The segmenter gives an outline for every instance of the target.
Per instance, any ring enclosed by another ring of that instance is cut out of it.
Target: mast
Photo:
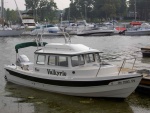
[[[14,0],[17,10],[21,19],[22,22],[22,16],[19,10],[18,6],[16,2],[16,0]]]
[[[4,25],[4,0],[1,0],[1,14],[2,24],[2,28]]]
[[[4,6],[4,0],[1,0],[1,16],[2,20],[4,16],[3,10]]]

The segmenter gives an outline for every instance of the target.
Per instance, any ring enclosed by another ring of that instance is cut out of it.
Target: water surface
[[[5,73],[3,68],[5,64],[10,64],[14,63],[16,58],[15,49],[15,45],[19,43],[26,42],[34,40],[35,37],[25,37],[9,37],[5,38],[1,37],[0,40],[0,77],[1,75],[0,84],[0,113],[150,113],[150,96],[140,94],[135,92],[124,100],[109,99],[103,98],[89,98],[69,96],[53,93],[43,91],[21,86],[6,82],[4,78]],[[114,36],[98,37],[100,36],[93,37],[87,36],[89,37],[84,37],[72,36],[71,39],[72,43],[79,43],[84,44],[90,47],[95,48],[103,52],[102,57],[106,60],[116,65],[120,66],[124,58],[128,58],[129,59],[133,58],[137,58],[135,66],[135,69],[139,70],[144,69],[150,69],[150,58],[142,58],[142,55],[140,51],[140,47],[150,46],[150,36]],[[24,54],[28,56],[31,61],[33,61],[33,54],[36,48],[32,47],[31,48],[27,48],[19,50],[20,54]],[[53,43],[55,42],[60,43],[64,43],[63,37],[43,37],[43,41]],[[130,62],[128,63],[132,66]]]

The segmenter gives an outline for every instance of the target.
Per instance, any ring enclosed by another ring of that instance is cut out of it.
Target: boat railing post
[[[118,77],[120,73],[125,64],[126,60],[127,59],[124,59],[122,64],[118,73]]]
[[[97,77],[99,72],[101,68],[101,64],[102,66],[101,62],[97,73],[96,76]]]
[[[18,53],[16,53],[16,62],[17,64]],[[16,64],[16,68],[17,70],[17,66]]]
[[[133,70],[136,60],[136,58],[134,58],[134,64],[133,62],[132,70]]]
[[[100,70],[102,66],[102,60],[100,56],[99,57],[99,61],[100,65],[98,70],[96,76],[97,77]],[[102,52],[101,51],[101,53],[102,53]]]
[[[71,39],[69,33],[63,31],[64,39],[65,39],[65,43],[71,43]],[[67,39],[68,36],[68,41]]]

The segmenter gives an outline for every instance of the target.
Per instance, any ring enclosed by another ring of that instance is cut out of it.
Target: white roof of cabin
[[[48,44],[42,49],[35,52],[36,53],[47,53],[58,54],[73,55],[78,54],[82,54],[94,52],[99,52],[99,50],[93,49],[84,45],[80,44],[69,44],[55,43],[50,43]]]

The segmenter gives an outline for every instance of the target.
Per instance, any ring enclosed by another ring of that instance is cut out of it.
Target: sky
[[[54,0],[54,1],[57,5],[58,9],[62,9],[61,10],[67,7],[69,7],[70,1],[71,0]],[[14,9],[15,11],[16,7],[14,0],[4,0],[4,7],[7,8]],[[25,10],[25,0],[16,0],[19,10]],[[1,3],[0,2],[0,4],[1,4]]]

